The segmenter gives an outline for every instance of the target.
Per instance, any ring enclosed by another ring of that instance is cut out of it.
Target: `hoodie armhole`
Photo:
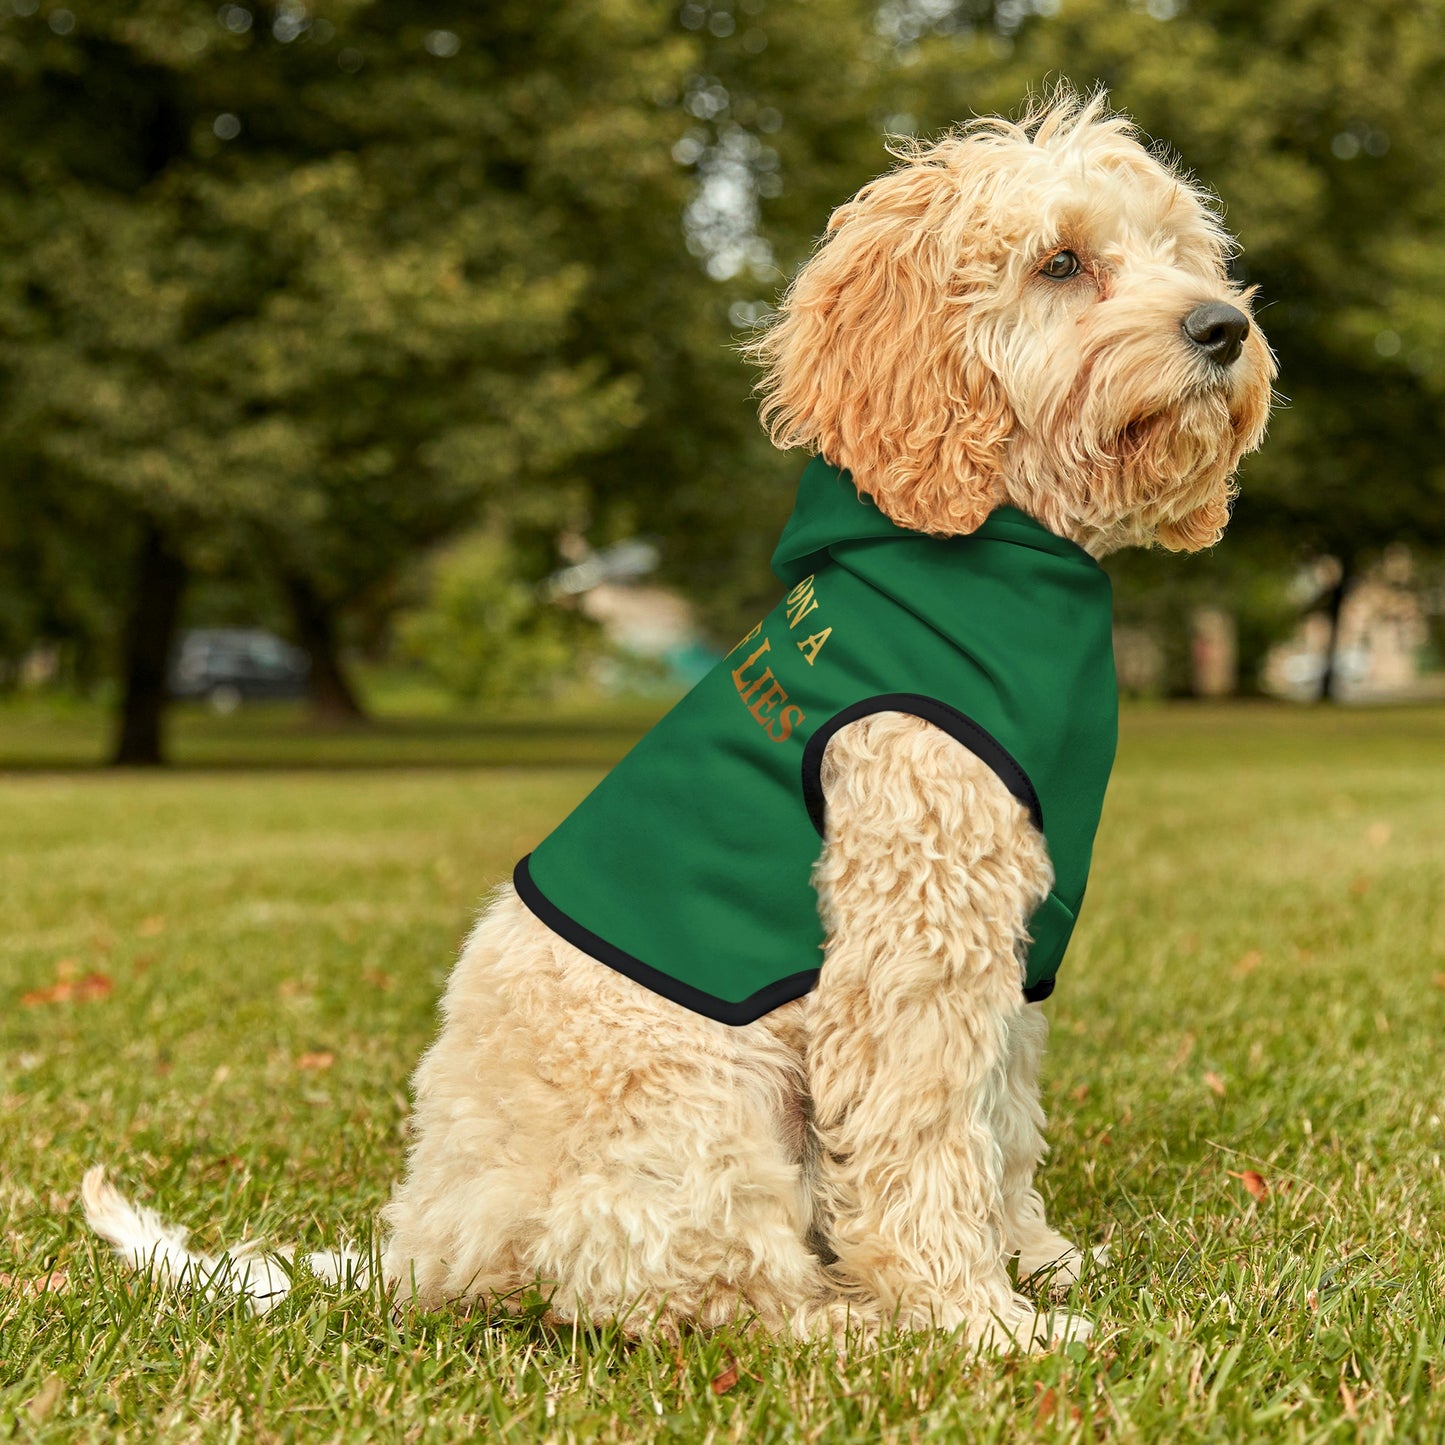
[[[856,720],[889,710],[915,716],[949,734],[989,766],[1008,790],[1025,807],[1034,826],[1042,833],[1044,821],[1037,793],[1023,768],[989,732],[952,706],[922,694],[893,693],[870,697],[840,710],[814,731],[805,747],[802,762],[802,791],[809,817],[820,838],[825,836],[825,798],[821,780],[821,765],[829,741],[841,729]]]

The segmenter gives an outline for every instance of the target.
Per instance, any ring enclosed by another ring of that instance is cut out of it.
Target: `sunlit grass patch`
[[[1129,713],[1079,937],[1048,1009],[1055,1027],[1045,1086],[1054,1150],[1044,1188],[1064,1232],[1113,1250],[1075,1292],[1099,1328],[1089,1345],[1026,1360],[976,1360],[956,1339],[907,1337],[841,1363],[830,1349],[757,1340],[740,1328],[673,1347],[472,1310],[394,1316],[372,1289],[334,1290],[302,1275],[291,1298],[263,1320],[230,1303],[174,1297],[129,1274],[84,1236],[74,1208],[82,1169],[105,1159],[137,1197],[193,1228],[202,1249],[254,1235],[318,1249],[349,1235],[364,1248],[405,1152],[406,1076],[433,1030],[435,996],[484,891],[585,791],[637,721],[608,723],[518,767],[494,737],[496,766],[196,771],[156,778],[44,773],[0,781],[0,1434],[49,1440],[955,1440],[1290,1441],[1445,1439],[1445,1088],[1445,713],[1223,709]]]

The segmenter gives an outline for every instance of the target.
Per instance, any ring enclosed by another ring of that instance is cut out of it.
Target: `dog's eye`
[[[1050,279],[1061,280],[1072,278],[1082,269],[1077,255],[1069,250],[1061,250],[1049,257],[1040,268],[1040,273]]]

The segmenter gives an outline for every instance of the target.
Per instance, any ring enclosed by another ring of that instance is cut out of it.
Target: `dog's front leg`
[[[1049,1029],[1043,1010],[1028,1005],[1010,1023],[1008,1054],[995,1104],[994,1129],[999,1142],[1003,1167],[1004,1240],[1007,1252],[1018,1257],[1018,1275],[1021,1280],[1031,1277],[1048,1285],[1055,1293],[1066,1291],[1079,1277],[1085,1259],[1079,1248],[1048,1224],[1044,1204],[1035,1186],[1035,1172],[1047,1149],[1044,1137],[1045,1116],[1039,1100],[1039,1070]],[[1094,1259],[1107,1259],[1107,1250],[1101,1245],[1093,1250]]]
[[[1050,884],[1051,870],[1042,839],[992,771],[955,740],[915,718],[883,713],[847,726],[831,741],[823,770],[828,836],[815,874],[827,937],[824,967],[810,1002],[808,1069],[817,1137],[818,1211],[840,1282],[869,1311],[891,1313],[903,1327],[966,1326],[971,1339],[990,1345],[1035,1344],[1087,1334],[1084,1320],[1036,1317],[1034,1305],[1014,1292],[1008,1279],[1004,1167],[995,1117],[1007,1072],[1010,1026],[1023,1008],[1018,957],[1029,915]]]

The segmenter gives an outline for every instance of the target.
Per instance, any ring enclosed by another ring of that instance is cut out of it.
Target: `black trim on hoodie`
[[[1024,769],[992,735],[960,711],[932,697],[909,693],[880,694],[845,707],[814,731],[805,747],[802,762],[802,790],[809,816],[820,837],[825,837],[825,801],[821,780],[821,766],[828,742],[843,726],[882,711],[894,711],[916,716],[952,736],[989,766],[1029,813],[1032,824],[1042,833],[1044,826],[1041,806],[1036,792]]]

